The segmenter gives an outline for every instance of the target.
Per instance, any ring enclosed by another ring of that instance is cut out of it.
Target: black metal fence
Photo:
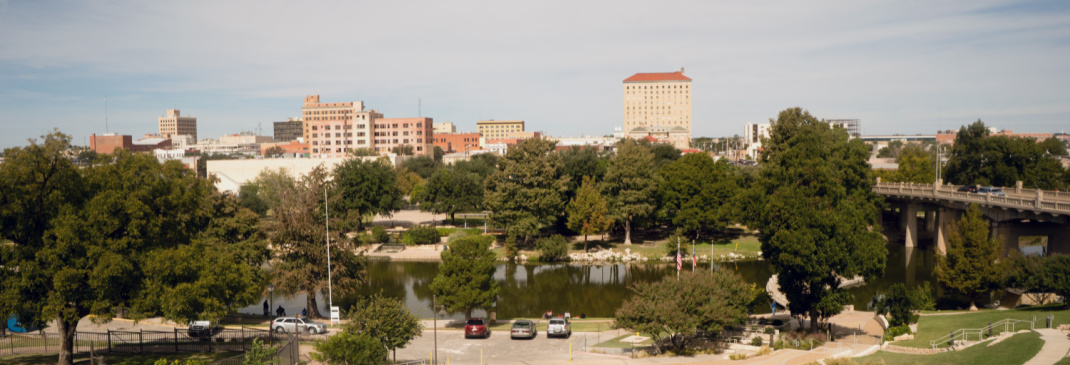
[[[104,333],[92,332],[76,332],[72,351],[76,354],[133,354],[156,353],[207,352],[243,352],[250,348],[254,339],[259,339],[267,344],[274,345],[288,338],[278,338],[270,331],[263,329],[243,328],[237,329],[224,329],[200,336],[191,336],[186,329],[176,329],[172,331],[108,331]],[[0,355],[25,354],[59,354],[62,338],[59,333],[41,333],[39,334],[10,334],[0,338]]]
[[[295,365],[300,363],[299,343],[300,338],[296,336],[289,336],[291,337],[279,346],[271,357],[270,363],[277,365]],[[210,364],[214,365],[242,365],[245,360],[245,354],[235,356],[215,361]]]

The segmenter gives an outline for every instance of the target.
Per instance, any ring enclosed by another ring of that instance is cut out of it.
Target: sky
[[[562,1],[44,1],[0,0],[0,148],[19,146],[56,128],[83,145],[90,134],[110,132],[138,136],[158,132],[157,119],[170,107],[197,118],[200,139],[247,131],[272,135],[272,122],[298,116],[305,95],[319,94],[322,102],[360,101],[389,117],[431,117],[437,122],[453,121],[460,131],[474,131],[476,120],[525,120],[527,128],[556,136],[606,135],[623,124],[622,80],[638,72],[670,72],[682,69],[692,81],[693,137],[742,135],[745,123],[764,123],[788,107],[802,107],[821,119],[861,118],[863,134],[928,134],[981,120],[990,126],[1022,132],[1060,132],[1070,128],[1070,2],[1064,1]]]

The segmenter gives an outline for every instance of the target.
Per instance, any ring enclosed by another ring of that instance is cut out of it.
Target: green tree
[[[946,256],[938,256],[936,270],[937,278],[945,287],[969,297],[971,310],[976,310],[975,302],[979,295],[999,288],[1003,282],[1007,261],[1000,262],[1002,243],[998,238],[990,237],[989,226],[977,204],[971,204],[961,219],[949,227],[947,238],[948,245]]]
[[[455,213],[478,210],[482,205],[484,197],[483,180],[476,174],[461,171],[453,167],[445,167],[437,170],[428,180],[414,201],[419,203],[420,210],[432,212],[438,214],[448,214],[451,222],[455,222]]]
[[[414,156],[414,149],[412,145],[400,145],[392,148],[391,152],[397,155],[410,156]]]
[[[536,247],[540,254],[540,260],[549,262],[558,261],[568,261],[568,242],[563,236],[556,234],[551,236],[538,239],[536,243]]]
[[[897,283],[890,287],[888,293],[882,298],[876,302],[876,313],[884,315],[888,315],[892,318],[889,321],[891,327],[895,327],[917,323],[919,317],[915,312],[919,310],[930,310],[934,309],[934,300],[931,294],[931,288],[926,284],[912,290],[907,288],[905,284],[901,283]]]
[[[433,158],[428,156],[417,156],[405,159],[398,165],[398,168],[414,172],[424,179],[428,179],[435,171],[443,166],[441,162],[437,161]]]
[[[399,169],[397,171],[398,177],[397,175],[398,188],[403,195],[410,196],[411,199],[412,194],[416,187],[424,184],[424,179],[415,173],[404,169]]]
[[[965,185],[1015,186],[1017,181],[1022,181],[1025,188],[1030,188],[1067,190],[1067,171],[1063,169],[1054,154],[1066,151],[1058,149],[1058,141],[1037,143],[1033,138],[1019,138],[1007,136],[989,136],[988,131],[983,122],[979,120],[971,125],[962,127],[957,135],[944,171],[946,179],[950,184]]]
[[[306,304],[310,317],[322,317],[314,293],[329,294],[327,266],[327,229],[325,220],[324,191],[327,174],[322,165],[296,180],[286,169],[262,172],[257,179],[271,206],[275,219],[271,222],[269,238],[276,254],[272,280],[278,294],[291,295],[301,292],[308,293]],[[342,235],[340,230],[333,228],[330,232],[330,247],[331,276],[333,291],[343,296],[354,291],[364,279],[366,260],[365,256],[354,254],[356,247],[353,241]],[[342,218],[332,213],[332,227],[338,227]],[[388,171],[387,176],[393,176],[393,171]]]
[[[601,181],[606,171],[608,164],[608,160],[600,157],[594,148],[582,148],[578,146],[573,146],[566,150],[557,152],[561,157],[561,175],[569,177],[568,189],[565,195],[565,200],[570,201],[575,198],[584,176],[588,176],[596,182]]]
[[[645,139],[637,141],[640,145],[647,147],[654,157],[654,162],[657,170],[661,168],[661,167],[678,159],[681,157],[681,151],[669,143],[657,142],[651,142]]]
[[[690,233],[697,240],[701,232],[712,229],[724,230],[731,214],[731,208],[728,203],[739,191],[731,166],[724,160],[715,161],[706,153],[692,153],[663,166],[659,171],[663,183],[659,184],[658,195],[661,204],[672,224]]]
[[[282,147],[278,146],[272,146],[264,151],[263,156],[269,158],[274,158],[283,156],[286,152]]]
[[[356,157],[370,157],[379,156],[379,154],[376,150],[372,148],[365,147],[363,148],[354,148],[349,151],[349,156]]]
[[[442,262],[439,267],[439,274],[432,280],[431,289],[438,298],[438,302],[444,305],[449,312],[465,312],[465,318],[471,318],[473,308],[489,308],[497,297],[499,290],[498,283],[494,280],[495,264],[496,255],[488,248],[494,236],[466,236],[451,242],[448,249],[441,253]]]
[[[568,228],[584,235],[584,251],[587,252],[587,235],[604,233],[613,223],[609,215],[608,206],[599,189],[590,176],[583,176],[583,184],[577,189],[576,196],[569,204],[567,208],[568,222]]]
[[[274,365],[273,358],[277,351],[276,347],[265,345],[262,340],[255,337],[249,349],[245,354],[242,365]]]
[[[498,170],[487,178],[484,202],[485,207],[493,212],[490,216],[491,224],[506,227],[509,236],[524,237],[523,243],[527,244],[531,237],[538,233],[540,226],[553,223],[564,207],[563,193],[567,190],[568,178],[560,174],[561,167],[560,156],[554,152],[554,142],[541,139],[528,139],[509,149],[508,153],[499,161]]]
[[[922,184],[933,184],[935,181],[935,157],[934,152],[927,151],[923,146],[916,144],[910,144],[899,149],[897,160],[898,167],[891,182],[908,182]]]
[[[317,340],[314,345],[316,351],[310,354],[313,360],[329,365],[373,365],[388,364],[388,350],[374,337],[366,333],[352,333],[345,331],[324,340]]]
[[[480,178],[483,181],[497,170],[499,158],[497,154],[491,153],[483,153],[471,156],[468,161],[458,161],[453,164],[453,168],[457,171],[477,174]]]
[[[898,158],[901,151],[904,146],[903,141],[899,140],[894,140],[889,142],[887,146],[882,148],[878,151],[877,158]]]
[[[742,324],[748,316],[747,307],[753,296],[750,285],[731,270],[722,269],[709,274],[698,272],[683,272],[678,279],[668,275],[659,282],[638,282],[630,288],[635,294],[616,311],[615,327],[651,335],[659,349],[666,341],[676,350],[685,349],[690,339],[687,335],[700,331],[713,335],[721,332],[730,327]]]
[[[659,179],[657,172],[654,154],[645,146],[630,139],[624,139],[617,144],[617,153],[609,162],[603,185],[605,196],[610,197],[609,206],[615,220],[624,224],[625,234],[624,244],[631,244],[631,232],[633,223],[649,216],[654,212],[657,201],[657,190]]]
[[[363,230],[363,221],[365,216],[383,215],[389,216],[401,209],[404,204],[401,191],[398,187],[396,174],[388,163],[382,160],[366,161],[351,158],[346,160],[336,167],[334,171],[333,192],[337,197],[331,200],[332,216],[342,219],[345,223],[344,228]]]
[[[735,204],[749,208],[741,212],[748,227],[759,229],[763,255],[776,269],[781,290],[787,296],[790,312],[811,317],[811,330],[816,332],[821,320],[839,313],[852,296],[839,287],[843,279],[862,275],[868,282],[882,275],[887,255],[879,223],[881,200],[872,190],[873,181],[867,161],[870,149],[861,140],[851,139],[843,128],[832,128],[800,108],[791,108],[781,112],[773,124],[761,160],[762,167],[759,177]]]
[[[240,200],[242,206],[260,215],[266,214],[268,207],[267,202],[258,195],[259,187],[257,184],[251,182],[243,184],[239,187],[238,199]]]
[[[384,297],[380,294],[376,294],[369,297],[362,297],[352,306],[348,314],[349,322],[344,327],[345,331],[353,334],[364,333],[376,339],[393,353],[396,362],[396,348],[403,348],[422,334],[423,327],[418,318],[408,310],[403,301],[397,298]]]
[[[41,145],[32,139],[29,146],[7,149],[0,170],[0,237],[12,241],[0,247],[0,290],[0,313],[19,313],[23,321],[39,325],[50,319],[57,320],[61,340],[59,364],[73,364],[73,345],[78,321],[91,313],[104,321],[110,320],[118,308],[129,308],[128,317],[136,320],[158,314],[177,322],[226,314],[253,303],[250,294],[259,299],[259,268],[234,257],[224,241],[208,236],[220,230],[206,230],[216,218],[209,207],[213,189],[208,181],[200,179],[178,162],[159,163],[152,155],[115,151],[113,163],[76,169],[67,156],[71,138],[57,131],[43,137]],[[180,260],[193,257],[197,263]],[[162,259],[177,255],[180,259]]]
[[[1007,287],[1021,289],[1030,295],[1037,294],[1034,298],[1038,303],[1044,304],[1048,293],[1053,293],[1061,297],[1065,303],[1070,303],[1070,255],[1062,254],[1055,254],[1044,256],[1026,256],[1018,254],[1014,256],[1007,274]]]
[[[438,163],[442,163],[443,157],[445,153],[445,152],[442,148],[438,146],[434,146],[433,153],[433,160]]]

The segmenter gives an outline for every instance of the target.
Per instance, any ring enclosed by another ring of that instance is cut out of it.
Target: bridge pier
[[[946,237],[948,232],[949,226],[952,222],[954,217],[954,213],[951,209],[941,208],[937,210],[936,219],[936,229],[934,241],[935,243],[934,251],[939,255],[946,255],[947,249],[947,244]]]
[[[901,206],[899,212],[900,226],[904,231],[904,243],[906,247],[917,247],[918,239],[917,215],[918,205],[906,203]]]

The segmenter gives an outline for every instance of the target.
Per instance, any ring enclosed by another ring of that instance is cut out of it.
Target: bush
[[[762,338],[757,336],[751,339],[751,345],[754,346],[761,346],[763,342]]]
[[[905,334],[911,334],[912,332],[908,325],[900,325],[902,326],[891,327],[885,332],[884,337],[885,341],[890,341],[894,339],[894,337],[899,336]]]
[[[372,227],[371,232],[373,243],[387,243],[389,239],[389,236],[384,227],[377,225]]]
[[[435,228],[441,237],[447,237],[453,235],[454,233],[461,232],[470,235],[479,235],[483,233],[483,229],[479,228],[464,228],[442,227]]]
[[[775,333],[775,329],[772,327],[765,327],[764,329],[764,333],[767,334],[773,334]]]
[[[666,256],[671,256],[675,257],[677,253],[677,249],[681,250],[680,254],[686,257],[691,255],[687,251],[686,245],[688,247],[689,240],[683,235],[682,231],[678,229],[674,234],[668,237],[665,243],[665,248]]]
[[[885,314],[890,316],[889,321],[891,327],[901,326],[917,322],[919,316],[913,312],[922,309],[932,309],[935,302],[932,297],[931,290],[927,284],[920,286],[914,290],[908,289],[903,283],[898,283],[891,287],[888,294],[876,301],[876,309],[879,314]]]
[[[352,364],[387,364],[388,351],[378,339],[372,337],[365,333],[353,334],[345,330],[336,335],[331,336],[324,340],[317,340],[314,345],[316,352],[311,353],[312,359],[329,365]]]
[[[440,233],[433,227],[421,225],[417,225],[409,229],[405,234],[408,238],[407,245],[411,240],[411,244],[421,245],[428,244],[435,244],[440,242]]]
[[[541,238],[536,241],[536,245],[537,249],[540,253],[540,260],[549,262],[556,261],[564,261],[568,259],[568,243],[566,239],[560,235],[556,234],[549,237]]]

